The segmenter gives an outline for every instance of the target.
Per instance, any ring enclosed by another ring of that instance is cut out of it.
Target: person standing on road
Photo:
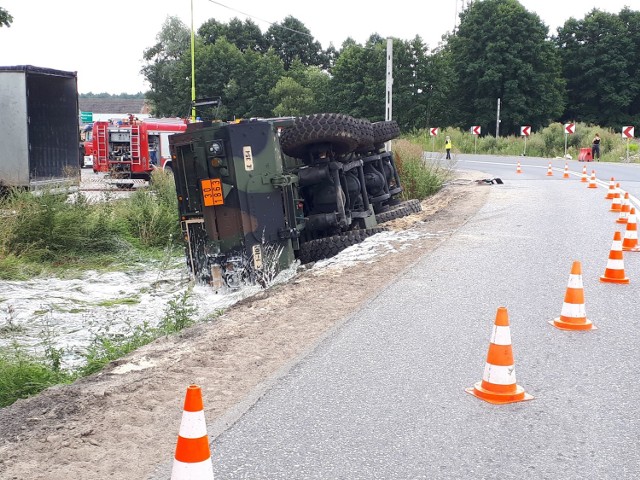
[[[446,158],[447,159],[451,159],[451,154],[452,143],[450,137],[451,136],[446,136],[445,142]]]
[[[592,141],[592,158],[595,160],[600,158],[600,144],[601,140],[599,135],[600,134],[596,133]]]

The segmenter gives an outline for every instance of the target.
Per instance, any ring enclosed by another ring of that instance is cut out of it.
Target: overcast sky
[[[195,30],[210,17],[225,23],[235,16],[243,20],[250,17],[264,32],[272,22],[280,22],[290,14],[303,23],[325,49],[331,42],[338,48],[348,36],[362,44],[372,33],[409,40],[419,34],[430,48],[437,46],[443,34],[453,29],[457,12],[468,2],[463,0],[395,0],[383,2],[336,0],[221,0],[215,3],[209,0],[121,0],[114,1],[70,0],[0,0],[0,4],[15,18],[10,28],[0,27],[0,65],[32,65],[78,72],[78,92],[134,93],[147,90],[148,86],[140,73],[143,50],[155,44],[155,38],[167,16],[179,16],[188,27],[191,22],[191,1],[194,7],[194,24]],[[626,5],[640,11],[640,0],[519,0],[527,9],[538,14],[552,33],[570,17],[581,18],[594,8],[617,13]]]

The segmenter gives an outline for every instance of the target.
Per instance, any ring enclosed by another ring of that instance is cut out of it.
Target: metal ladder
[[[140,129],[139,125],[131,125],[130,146],[130,150],[132,162],[134,164],[141,164],[140,151]]]
[[[95,153],[98,166],[99,165],[106,165],[108,160],[108,143],[107,132],[108,128],[107,124],[103,123],[96,123],[95,128],[94,135],[96,135],[97,141],[97,150]]]

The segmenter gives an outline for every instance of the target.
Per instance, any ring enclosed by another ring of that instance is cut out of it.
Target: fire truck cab
[[[169,136],[186,130],[186,121],[182,119],[151,119],[137,120],[132,116],[124,120],[115,122],[98,121],[93,124],[93,172],[108,172],[115,177],[123,178],[148,180],[152,171],[156,168],[171,170],[171,159],[169,151]]]

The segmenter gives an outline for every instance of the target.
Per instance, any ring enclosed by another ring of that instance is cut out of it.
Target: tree
[[[386,71],[386,46],[376,38],[365,46],[344,42],[347,46],[343,48],[332,71],[331,88],[333,92],[330,106],[332,111],[349,114],[359,118],[367,118],[372,121],[384,120],[385,75]]]
[[[629,77],[634,80],[632,86],[632,100],[628,107],[627,112],[629,116],[629,125],[640,125],[640,63],[636,59],[640,58],[640,11],[633,11],[628,8],[624,8],[619,15],[620,18],[625,25],[628,33],[627,34],[632,43],[632,50],[627,53],[627,58],[636,60],[629,63]]]
[[[299,58],[302,63],[307,66],[313,65],[328,68],[328,57],[323,51],[319,42],[315,41],[309,30],[303,23],[291,16],[287,16],[282,23],[275,23],[265,32],[265,36],[268,46],[273,48],[283,61],[287,71],[295,58]]]
[[[10,27],[12,22],[13,22],[13,18],[9,13],[8,11],[1,7],[0,8],[0,27],[4,26],[9,27]]]
[[[210,19],[202,24],[197,33],[203,40],[205,44],[213,44],[219,38],[224,37],[242,51],[251,50],[262,52],[266,51],[266,41],[258,25],[248,19],[243,22],[237,18],[232,18],[228,24],[220,23],[214,19]]]
[[[567,80],[567,93],[568,103],[564,118],[573,119],[605,126],[618,127],[632,120],[633,116],[639,113],[638,105],[640,90],[638,79],[637,56],[640,52],[640,38],[638,26],[640,12],[632,12],[627,9],[617,15],[600,11],[594,9],[581,20],[570,18],[559,30],[555,40],[561,54],[564,75]]]
[[[295,59],[285,77],[281,78],[276,86],[270,93],[273,102],[276,106],[273,111],[277,115],[303,115],[330,111],[329,100],[331,93],[330,88],[331,78],[329,74],[314,66],[304,66],[299,59]]]
[[[195,59],[196,67],[196,85],[198,97],[222,97],[222,107],[219,112],[222,119],[233,118],[238,109],[238,105],[242,100],[242,89],[237,89],[234,80],[238,78],[243,70],[243,54],[237,47],[222,37],[213,44],[205,45],[201,41],[197,43]]]
[[[497,98],[502,100],[501,123],[501,133],[512,134],[522,125],[532,125],[536,130],[562,114],[564,89],[558,54],[552,42],[547,38],[548,30],[537,15],[529,12],[516,0],[485,0],[472,3],[460,16],[460,24],[457,33],[449,39],[448,47],[457,80],[450,103],[456,125],[465,128],[471,125],[482,125],[485,131],[495,132],[495,117]]]
[[[292,78],[286,76],[279,79],[275,87],[271,90],[270,94],[277,104],[274,108],[274,114],[278,116],[301,116],[310,113],[312,109],[314,100],[311,89],[304,87]]]
[[[145,96],[152,104],[152,110],[155,115],[162,116],[187,116],[190,111],[191,98],[190,41],[190,31],[178,17],[168,17],[164,23],[157,37],[157,43],[144,51],[143,56],[146,64],[141,71],[151,86],[151,90]]]
[[[426,94],[430,87],[428,67],[428,50],[427,46],[420,37],[416,36],[413,40],[409,41],[394,40],[393,51],[393,115],[402,130],[406,130],[418,127],[426,127],[426,118],[430,99]]]
[[[427,127],[425,128],[454,125],[455,121],[452,110],[453,91],[457,82],[455,72],[452,67],[451,52],[446,48],[440,47],[426,58],[424,64],[418,65],[417,76],[424,100],[419,104],[426,105],[424,112],[416,118],[416,127]]]
[[[233,110],[235,115],[242,118],[261,117],[273,116],[273,110],[276,105],[269,93],[274,87],[280,78],[285,75],[283,62],[273,50],[269,49],[264,55],[251,51],[244,52],[241,67],[234,77],[234,83],[238,88]],[[229,88],[224,91],[229,96]]]

